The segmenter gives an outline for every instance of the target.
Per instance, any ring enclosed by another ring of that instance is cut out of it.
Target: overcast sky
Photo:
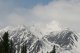
[[[68,27],[78,32],[80,32],[80,0],[0,0],[0,25],[5,25],[3,24],[8,25],[19,25],[26,24],[24,25],[30,24],[34,24],[43,25],[48,24],[46,25],[48,28],[52,28],[57,30],[58,28],[60,31],[60,27]]]

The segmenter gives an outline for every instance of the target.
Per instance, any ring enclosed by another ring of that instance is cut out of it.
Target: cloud
[[[80,24],[79,26],[80,18],[80,0],[75,0],[77,1],[73,0],[56,0],[54,3],[54,1],[50,3],[49,4],[44,6],[42,5],[38,5],[32,9],[33,16],[34,14],[37,18],[38,19],[44,20],[42,22],[46,21],[44,22],[48,23],[46,22],[52,22],[50,21],[56,20],[60,22],[63,26],[69,27],[76,30],[79,30]]]
[[[31,31],[35,34],[38,34],[39,37],[40,35],[40,37],[44,35],[49,34],[49,33],[54,31],[54,32],[58,31],[58,32],[62,30],[61,26],[60,26],[59,22],[54,20],[54,21],[51,22],[46,24],[39,23],[34,25],[31,27]],[[34,33],[34,31],[35,31],[35,32]],[[36,32],[37,32],[38,33],[36,33]]]
[[[42,16],[42,19],[54,19],[63,21],[67,22],[65,21],[70,21],[68,22],[78,20],[77,18],[79,18],[80,10],[79,11],[80,7],[79,8],[78,4],[74,4],[74,5],[70,3],[66,2],[65,2],[62,0],[60,1],[58,1],[54,3],[54,2],[51,3],[45,6],[40,6],[42,5],[34,7],[33,12],[32,12],[36,17],[41,18]]]
[[[20,15],[14,13],[14,14],[9,15],[7,18],[7,19],[11,25],[12,24],[16,25],[19,24],[25,24],[26,22],[25,18]]]
[[[48,34],[50,32],[55,31],[53,32],[57,31],[61,31],[62,29],[59,22],[54,20],[54,21],[51,22],[47,24],[41,29],[43,31],[41,32],[45,32],[42,34]]]
[[[37,5],[30,9],[22,8],[20,6],[20,8],[12,4],[11,5],[13,7],[10,8],[10,4],[9,6],[8,1],[6,6],[4,5],[3,6],[3,8],[1,5],[0,7],[2,7],[2,9],[3,10],[0,10],[1,11],[3,12],[4,10],[4,13],[0,13],[1,14],[3,15],[0,17],[5,17],[4,20],[5,18],[5,23],[12,24],[17,24],[15,25],[20,24],[40,24],[45,25],[46,24],[47,25],[52,22],[55,22],[57,23],[55,24],[53,24],[54,27],[55,29],[55,25],[57,27],[56,24],[57,24],[58,26],[57,22],[58,22],[64,27],[64,26],[72,28],[78,31],[80,31],[79,26],[80,28],[79,22],[80,24],[80,0],[53,0],[53,2],[51,2],[46,5],[37,4]],[[2,2],[3,5],[4,3],[5,5],[5,2]],[[50,27],[53,28],[53,27],[51,27],[52,25],[48,27]],[[6,11],[7,6],[8,8]]]
[[[52,21],[51,23],[47,24],[46,28],[49,30],[51,31],[49,32],[54,31],[60,31],[61,30],[60,23],[59,25],[58,21]]]

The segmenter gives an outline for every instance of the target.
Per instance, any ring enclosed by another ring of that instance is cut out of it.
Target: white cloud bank
[[[53,2],[51,2],[47,5],[40,5],[42,4],[34,6],[32,9],[19,8],[15,8],[13,12],[12,12],[8,15],[6,17],[8,23],[11,24],[17,24],[15,25],[20,24],[44,24],[42,25],[47,24],[47,26],[50,22],[52,25],[49,26],[48,29],[49,27],[54,29],[56,26],[56,30],[60,29],[59,28],[58,24],[55,24],[58,22],[57,21],[64,26],[72,28],[78,31],[80,31],[79,26],[80,28],[80,23],[79,25],[80,21],[80,0],[53,0]],[[51,22],[56,22],[56,23],[52,24],[53,23]]]
[[[32,9],[33,16],[34,14],[38,19],[42,19],[44,23],[44,20],[47,24],[47,22],[51,22],[51,21],[55,20],[59,22],[64,26],[69,27],[77,31],[79,30],[80,32],[79,26],[80,28],[80,23],[79,25],[80,21],[80,0],[58,0],[54,1],[45,6],[41,5],[38,5]]]

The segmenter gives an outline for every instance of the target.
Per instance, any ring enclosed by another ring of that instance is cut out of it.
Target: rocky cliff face
[[[56,45],[56,47],[59,53],[60,51],[61,53],[61,48],[62,50],[63,51],[67,51],[71,52],[72,49],[73,51],[73,47],[76,47],[76,42],[80,41],[78,40],[79,38],[77,34],[72,31],[67,29],[68,30],[63,30],[59,32],[55,33],[53,31],[48,34],[43,36],[43,37],[39,39],[38,33],[40,35],[42,35],[40,31],[40,33],[35,31],[33,31],[29,28],[31,27],[22,26],[18,26],[20,27],[7,27],[0,30],[0,34],[2,38],[3,33],[7,31],[9,32],[9,39],[12,39],[14,43],[16,48],[15,48],[17,52],[17,49],[20,53],[21,46],[25,43],[26,43],[27,49],[29,53],[42,53],[40,52],[46,53],[47,51],[51,51],[52,50],[52,46],[55,45]]]

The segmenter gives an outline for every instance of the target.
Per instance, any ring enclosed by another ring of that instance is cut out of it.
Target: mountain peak
[[[9,39],[13,39],[13,41],[15,45],[15,46],[20,45],[20,47],[23,43],[27,43],[25,44],[29,47],[26,48],[30,51],[29,52],[33,53],[37,53],[42,51],[45,52],[43,50],[47,51],[46,52],[51,50],[53,45],[57,45],[56,46],[64,49],[65,50],[73,50],[71,49],[77,45],[74,43],[78,41],[78,37],[76,33],[69,29],[65,29],[60,31],[56,31],[48,32],[50,33],[46,35],[42,34],[41,30],[38,28],[34,26],[29,27],[31,26],[26,26],[22,25],[24,26],[19,26],[15,27],[11,26],[6,27],[0,30],[0,35],[3,35],[4,32],[9,31]]]
[[[60,46],[69,50],[72,49],[72,46],[75,46],[75,42],[78,41],[78,38],[76,34],[70,30],[64,30],[58,33],[54,36],[54,34],[50,34],[52,35],[47,37],[48,39],[51,43],[54,42],[57,44],[61,45]]]

